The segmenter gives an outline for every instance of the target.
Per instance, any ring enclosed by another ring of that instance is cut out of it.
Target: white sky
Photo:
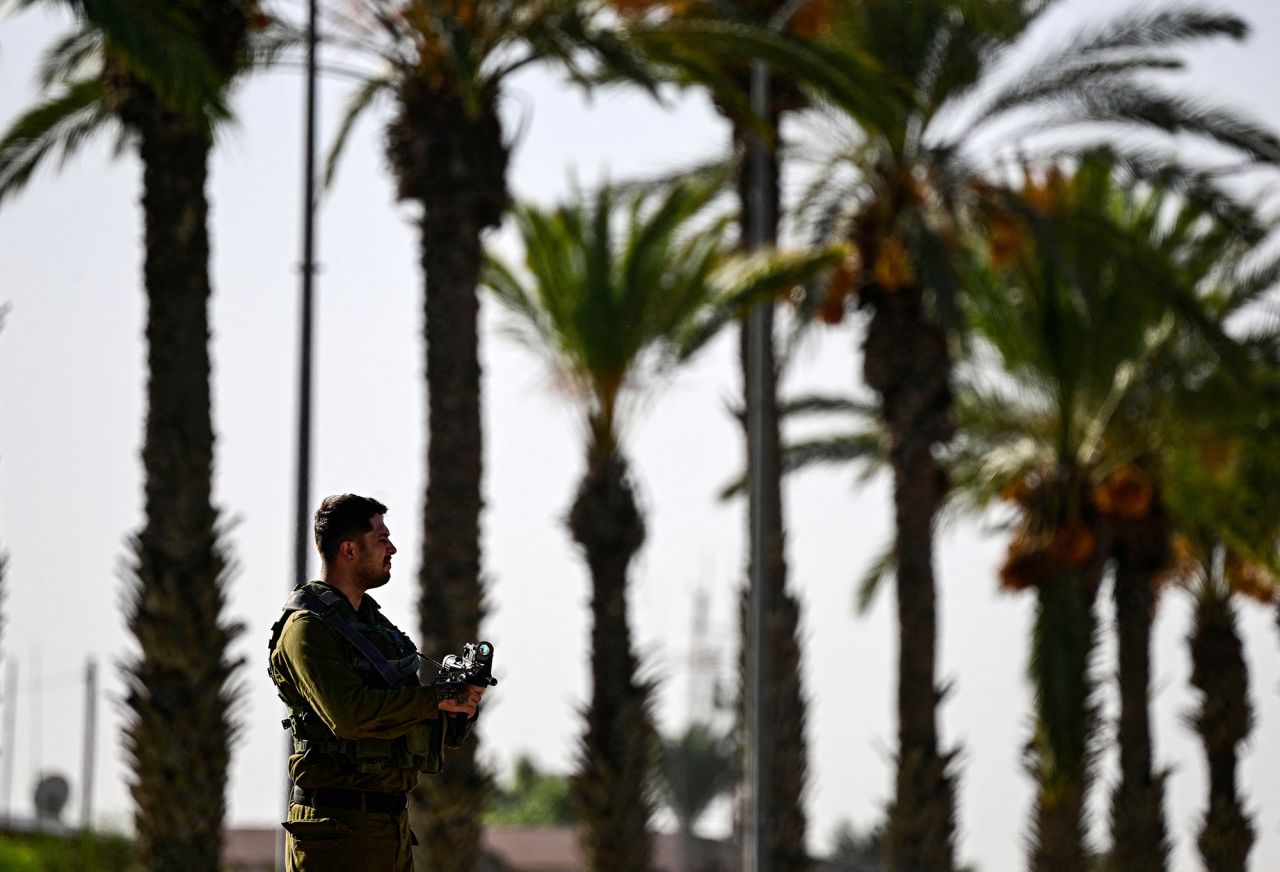
[[[78,676],[89,657],[104,665],[94,811],[99,823],[124,826],[131,815],[120,738],[122,688],[117,664],[129,649],[119,572],[126,537],[140,526],[140,448],[144,370],[138,163],[131,155],[112,163],[102,141],[0,208],[0,300],[12,305],[0,342],[0,543],[10,556],[4,605],[3,659],[20,667],[12,805],[28,814],[37,771],[60,770],[74,781],[68,818],[78,820],[83,692]],[[248,627],[235,649],[248,660],[228,797],[230,823],[264,825],[281,817],[284,739],[277,701],[263,670],[266,634],[291,583],[299,228],[301,86],[298,75],[282,71],[247,85],[234,100],[239,123],[221,137],[211,180],[217,503],[236,523],[229,538],[241,566],[230,587],[230,616]],[[521,751],[562,772],[570,767],[587,693],[587,578],[562,522],[582,468],[577,425],[538,361],[497,334],[494,307],[486,302],[484,567],[493,608],[484,633],[495,643],[500,686],[491,693],[482,727],[483,752],[502,772]],[[351,490],[382,498],[400,555],[394,582],[377,597],[390,616],[413,634],[424,450],[420,328],[421,281],[409,211],[395,205],[380,148],[381,122],[358,128],[336,187],[320,214],[314,496]],[[890,796],[895,650],[892,604],[886,596],[864,620],[852,614],[853,583],[889,533],[887,482],[855,489],[850,475],[814,473],[790,481],[786,498],[792,578],[804,601],[805,667],[810,709],[812,843],[824,850],[839,819],[871,825]],[[663,726],[673,730],[687,719],[693,590],[702,585],[711,594],[711,644],[728,676],[735,653],[734,595],[743,567],[743,506],[716,504],[713,493],[741,464],[741,439],[725,408],[738,391],[734,343],[721,340],[649,405],[629,444],[649,527],[648,542],[633,570],[632,617],[647,670],[663,677],[658,709]],[[939,550],[941,618],[940,675],[955,686],[942,711],[944,739],[960,746],[960,855],[986,872],[1021,868],[1033,786],[1020,767],[1031,718],[1023,673],[1032,600],[996,594],[994,575],[1003,543],[970,527],[947,533]],[[533,72],[517,79],[505,107],[510,129],[523,128],[510,176],[517,195],[549,202],[567,190],[572,173],[584,183],[661,171],[722,150],[728,132],[703,99],[685,99],[663,110],[641,96],[616,90],[589,101],[551,75]],[[1186,644],[1191,598],[1176,592],[1164,600],[1156,628],[1155,723],[1158,761],[1173,768],[1167,806],[1178,872],[1198,869],[1192,840],[1205,803],[1204,763],[1183,717],[1192,705]],[[1252,869],[1280,869],[1280,661],[1273,613],[1246,604],[1241,615],[1259,724],[1242,761],[1242,784],[1259,833]],[[1188,87],[1235,100],[1279,128],[1280,9],[1265,0],[1226,3],[1256,25],[1248,46],[1199,51]],[[0,126],[32,102],[36,60],[61,23],[30,12],[0,25]],[[792,391],[848,391],[858,383],[857,335],[848,327],[811,339],[787,381]],[[1094,840],[1105,844],[1105,807],[1115,763],[1108,752],[1092,799]],[[1050,29],[1096,18],[1102,0],[1069,0]],[[332,133],[344,86],[324,88],[324,140]],[[1114,646],[1105,641],[1097,658],[1099,677],[1114,671]]]

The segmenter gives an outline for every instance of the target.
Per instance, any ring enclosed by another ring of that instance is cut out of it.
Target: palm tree
[[[1217,872],[1244,872],[1257,833],[1244,807],[1236,780],[1239,750],[1253,729],[1254,714],[1248,691],[1248,670],[1238,626],[1233,580],[1213,566],[1225,564],[1220,545],[1216,544],[1197,554],[1192,584],[1196,601],[1193,629],[1188,639],[1192,657],[1192,683],[1202,698],[1189,720],[1202,740],[1208,766],[1208,807],[1198,835],[1197,847],[1207,869]],[[1263,601],[1274,605],[1274,581]]]
[[[1242,868],[1251,838],[1234,789],[1234,755],[1245,721],[1216,714],[1247,710],[1247,682],[1218,681],[1216,676],[1235,674],[1239,644],[1227,595],[1234,589],[1266,600],[1275,594],[1267,573],[1275,564],[1275,507],[1267,504],[1277,473],[1262,445],[1274,430],[1241,410],[1269,406],[1263,379],[1274,370],[1274,330],[1227,341],[1226,323],[1246,319],[1280,274],[1280,259],[1262,257],[1263,232],[1255,216],[1220,197],[1214,205],[1185,199],[1179,204],[1159,188],[1145,193],[1100,190],[1118,207],[1113,219],[1153,245],[1186,287],[1195,289],[1197,308],[1179,307],[1146,327],[1152,340],[1127,374],[1127,386],[1111,404],[1108,452],[1119,460],[1094,493],[1095,501],[1110,520],[1119,658],[1120,719],[1119,724],[1120,777],[1111,798],[1112,841],[1108,869],[1162,871],[1167,865],[1168,844],[1162,809],[1164,774],[1153,772],[1149,721],[1150,631],[1158,591],[1179,555],[1177,575],[1197,582],[1197,628],[1193,633],[1193,680],[1206,696],[1195,722],[1205,736],[1211,771],[1211,810],[1205,832],[1221,826],[1225,832],[1202,839],[1202,850],[1209,868]],[[1185,471],[1211,465],[1196,446],[1226,439],[1248,453],[1249,476],[1226,493],[1206,492],[1206,480]],[[1210,563],[1211,542],[1234,542],[1229,560],[1215,579]],[[1230,500],[1234,508],[1207,515],[1189,507]],[[1206,661],[1206,651],[1228,652],[1225,664]],[[1239,521],[1239,503],[1252,502],[1249,520]]]
[[[730,737],[719,735],[707,724],[694,722],[681,735],[662,738],[658,782],[664,802],[677,819],[680,839],[680,865],[683,872],[692,872],[702,867],[695,853],[696,844],[694,830],[698,821],[714,801],[732,790],[739,779],[738,764],[739,749]]]
[[[32,7],[61,8],[70,13],[95,36],[90,37],[82,31],[49,55],[50,59],[61,58],[61,65],[46,68],[42,76],[42,88],[49,91],[67,71],[65,64],[94,51],[91,40],[106,37],[115,52],[146,78],[153,89],[171,106],[195,115],[225,116],[225,81],[222,73],[206,52],[198,33],[192,31],[186,18],[193,5],[189,3],[166,3],[159,0],[13,0],[12,7],[19,11]]]
[[[648,782],[658,747],[649,716],[650,684],[638,680],[625,600],[628,566],[645,539],[644,521],[637,506],[619,433],[634,393],[708,337],[745,301],[787,289],[820,266],[828,266],[842,255],[832,251],[726,264],[723,248],[726,219],[712,220],[707,228],[691,231],[689,222],[712,199],[716,185],[679,184],[651,200],[639,193],[624,204],[606,187],[589,203],[578,203],[550,213],[524,206],[515,212],[531,284],[495,260],[486,267],[485,282],[515,315],[528,344],[546,354],[572,392],[584,420],[587,468],[568,517],[569,530],[583,550],[592,581],[592,697],[573,787],[588,869],[648,870],[650,861],[648,822],[654,805]],[[712,316],[701,316],[716,300],[725,301]],[[622,213],[630,216],[624,227],[618,224]]]
[[[780,366],[774,349],[774,311],[772,305],[760,313],[767,339],[757,350],[745,317],[739,329],[739,357],[744,389],[744,439],[752,440],[747,422],[758,419],[764,462],[750,472],[762,480],[763,506],[749,505],[748,530],[762,530],[767,565],[761,576],[766,586],[762,599],[768,636],[761,645],[769,665],[764,696],[770,736],[767,787],[769,867],[784,872],[801,872],[811,864],[806,849],[808,823],[804,800],[808,780],[807,701],[804,691],[799,632],[801,605],[788,579],[777,392]],[[783,113],[804,107],[805,101],[795,84],[785,79],[772,81],[765,118],[755,118],[751,112],[750,64],[732,56],[707,59],[677,51],[663,38],[646,38],[645,28],[636,28],[630,39],[642,46],[654,67],[676,82],[706,88],[718,110],[731,122],[731,152],[739,157],[750,154],[754,137],[759,137],[765,180],[753,179],[756,166],[750,158],[735,161],[741,246],[748,248],[753,235],[767,244],[776,244],[782,215],[779,134]],[[776,26],[799,36],[815,35],[829,15],[828,2],[809,3],[794,9],[788,0],[759,0],[726,4],[708,0],[614,0],[614,6],[626,17],[652,18],[655,14],[680,21],[714,21],[726,15],[758,27]],[[739,718],[746,724],[750,681],[748,654],[753,646],[749,584],[740,594]],[[753,358],[762,361],[762,388],[758,394],[751,390]],[[748,578],[755,577],[754,546],[748,548]],[[757,187],[764,192],[762,202],[753,194]],[[773,22],[777,15],[790,17]]]
[[[1172,428],[1185,418],[1207,421],[1202,403],[1197,403],[1181,380],[1191,368],[1176,354],[1181,344],[1174,341],[1178,315],[1193,321],[1203,316],[1186,305],[1111,310],[1102,292],[1110,280],[1108,264],[1116,255],[1105,251],[1104,262],[1070,267],[1077,279],[1097,287],[1102,318],[1129,322],[1095,338],[1123,351],[1110,393],[1094,395],[1089,402],[1098,410],[1091,439],[1098,476],[1090,497],[1107,528],[1107,554],[1114,570],[1113,596],[1116,613],[1119,702],[1118,742],[1120,778],[1111,792],[1111,847],[1105,858],[1106,869],[1156,871],[1166,869],[1170,847],[1163,813],[1164,772],[1154,770],[1149,705],[1151,673],[1150,632],[1162,579],[1170,564],[1174,522],[1164,499],[1163,472]],[[1249,243],[1260,234],[1252,215],[1206,188],[1199,199],[1174,198],[1167,189],[1136,190],[1118,185],[1106,153],[1092,156],[1072,182],[1073,210],[1085,203],[1100,221],[1116,228],[1115,242],[1150,247],[1150,262],[1180,273],[1179,283],[1205,294],[1204,283],[1247,252]],[[1148,281],[1124,291],[1153,300],[1168,300],[1164,290]],[[1017,231],[1004,224],[992,239],[994,249],[1018,245]],[[1059,196],[1056,192],[1037,191],[1041,203]],[[1193,334],[1184,323],[1182,333]]]
[[[176,90],[159,63],[142,63],[126,51],[134,43],[114,37],[131,25],[155,35],[157,22],[167,23],[176,45],[194,45],[217,77],[219,99],[249,64],[253,29],[267,23],[251,0],[185,0],[157,12],[153,19],[121,19],[112,27],[97,26],[100,19],[81,18],[77,30],[51,48],[44,65],[44,101],[18,119],[0,141],[0,197],[20,190],[40,163],[58,149],[69,154],[88,137],[114,128],[121,140],[136,148],[142,160],[145,240],[144,283],[148,304],[147,409],[143,450],[145,522],[132,542],[127,622],[138,643],[138,652],[125,665],[129,717],[124,744],[132,763],[137,847],[142,867],[155,870],[219,868],[227,771],[234,732],[231,679],[239,663],[228,658],[229,645],[240,629],[223,618],[229,563],[211,493],[213,438],[210,408],[208,203],[204,194],[213,128],[224,112],[216,100],[204,99],[196,112],[168,97]],[[150,9],[136,3],[121,8],[144,17]],[[102,10],[106,4],[86,1],[83,8]]]
[[[390,97],[395,109],[383,141],[400,200],[418,205],[419,259],[424,279],[424,334],[427,422],[419,624],[425,651],[453,651],[477,637],[485,612],[480,546],[482,455],[481,376],[478,352],[478,284],[483,258],[482,234],[500,224],[511,200],[506,177],[511,147],[498,111],[507,79],[526,66],[550,58],[574,67],[575,48],[585,46],[622,67],[629,63],[606,36],[592,33],[589,20],[596,4],[562,0],[534,4],[516,0],[360,0],[333,14],[327,41],[357,57],[372,58],[378,65],[354,92],[328,161],[327,178],[331,179],[349,134],[358,118],[380,98]],[[477,745],[473,740],[451,756],[449,782],[425,778],[414,792],[410,819],[422,839],[419,863],[438,870],[471,869],[480,845],[482,813],[492,793],[492,778],[476,761]]]
[[[1280,596],[1280,508],[1277,504],[1280,470],[1275,459],[1280,448],[1280,431],[1269,415],[1255,412],[1275,404],[1276,336],[1273,324],[1267,333],[1254,337],[1265,350],[1250,362],[1264,367],[1259,375],[1245,382],[1216,373],[1200,386],[1201,406],[1211,414],[1186,421],[1178,447],[1170,452],[1165,483],[1174,531],[1172,576],[1190,588],[1195,599],[1194,625],[1188,640],[1192,662],[1192,682],[1202,696],[1188,720],[1200,736],[1208,768],[1208,806],[1196,841],[1205,866],[1214,872],[1243,872],[1256,835],[1240,795],[1237,780],[1239,749],[1252,731],[1253,714],[1248,692],[1248,672],[1237,622],[1237,602],[1250,598],[1274,607]],[[1213,297],[1222,312],[1238,312],[1253,294],[1226,289]],[[1246,286],[1254,284],[1250,279],[1270,273],[1272,285],[1277,264],[1246,275]]]
[[[1095,492],[1095,499],[1110,521],[1118,653],[1120,778],[1111,795],[1112,846],[1107,859],[1109,869],[1159,872],[1167,867],[1169,846],[1162,805],[1165,773],[1154,771],[1149,715],[1150,635],[1159,591],[1174,560],[1174,541],[1182,522],[1168,500],[1170,454],[1183,439],[1177,432],[1189,422],[1202,433],[1220,435],[1236,412],[1225,414],[1186,373],[1209,372],[1223,385],[1215,392],[1242,401],[1242,390],[1230,384],[1237,376],[1240,355],[1204,347],[1200,330],[1177,326],[1167,315],[1162,322],[1146,325],[1158,339],[1130,372],[1130,383],[1114,404],[1108,431],[1118,463]],[[1215,219],[1200,201],[1174,199],[1158,188],[1144,193],[1108,193],[1119,210],[1114,219],[1139,237],[1147,239],[1208,307],[1212,324],[1240,314],[1272,282],[1275,267],[1243,274],[1235,265],[1252,261],[1261,232],[1254,217],[1222,200]]]
[[[762,56],[820,94],[846,145],[826,155],[802,207],[815,238],[852,240],[859,250],[859,266],[834,284],[822,310],[837,319],[851,300],[870,313],[864,344],[864,380],[876,393],[887,430],[895,498],[895,553],[899,631],[897,776],[886,841],[890,867],[897,870],[954,870],[955,800],[951,756],[940,749],[936,711],[941,695],[936,676],[936,588],[933,561],[934,519],[948,487],[936,453],[953,437],[952,341],[963,333],[966,212],[981,195],[983,179],[1013,145],[1044,155],[1078,153],[1083,135],[1065,144],[1054,133],[1101,134],[1136,129],[1157,133],[1184,132],[1209,139],[1256,160],[1280,159],[1280,141],[1227,109],[1209,108],[1156,86],[1151,74],[1182,66],[1175,49],[1185,43],[1222,35],[1240,39],[1248,29],[1238,18],[1191,9],[1131,13],[1102,28],[1091,27],[1036,57],[1025,69],[1003,77],[997,67],[1051,6],[1051,0],[922,0],[910,3],[834,3],[827,28],[809,43],[729,23],[672,23],[662,37],[698,58],[733,52]],[[866,71],[885,69],[902,87],[868,92]],[[1150,154],[1130,152],[1131,167],[1151,171]]]
[[[1244,872],[1257,834],[1239,791],[1237,777],[1240,748],[1253,730],[1254,716],[1248,690],[1248,669],[1238,625],[1238,601],[1248,597],[1274,608],[1280,590],[1274,552],[1260,564],[1220,541],[1194,541],[1181,535],[1176,539],[1178,558],[1174,576],[1191,590],[1195,600],[1193,628],[1188,638],[1192,662],[1192,684],[1200,693],[1200,702],[1187,720],[1200,736],[1206,759],[1208,775],[1208,803],[1196,844],[1206,868],[1215,872]],[[1263,465],[1271,479],[1275,483],[1274,461],[1268,457]],[[1241,491],[1252,484],[1241,481]],[[1272,547],[1277,543],[1273,532]]]
[[[1118,654],[1119,715],[1118,732],[1120,779],[1112,790],[1110,816],[1112,846],[1107,858],[1107,869],[1159,872],[1167,868],[1170,846],[1163,808],[1165,772],[1155,770],[1150,720],[1151,634],[1161,577],[1171,559],[1171,526],[1161,492],[1156,484],[1155,459],[1139,458],[1135,463],[1119,468],[1101,490],[1112,518],[1111,555],[1114,560],[1113,594]]]
[[[1162,869],[1169,853],[1161,811],[1162,777],[1152,772],[1148,719],[1149,633],[1155,582],[1167,563],[1167,513],[1159,483],[1171,426],[1194,413],[1184,403],[1195,371],[1170,351],[1188,336],[1215,350],[1225,368],[1240,356],[1203,300],[1206,278],[1214,278],[1258,237],[1254,223],[1230,199],[1203,188],[1195,193],[1203,199],[1171,214],[1165,192],[1135,192],[1133,179],[1117,177],[1114,155],[1088,156],[1069,179],[1055,168],[1028,177],[1022,193],[1028,223],[1013,227],[992,214],[991,259],[1007,268],[994,293],[970,294],[972,322],[1013,383],[971,388],[965,403],[956,480],[971,494],[1003,496],[1015,505],[1016,530],[1000,579],[1007,590],[1035,589],[1038,605],[1030,667],[1038,715],[1027,762],[1040,784],[1031,850],[1034,869],[1082,868],[1086,860],[1083,809],[1096,749],[1091,656],[1096,632],[1095,601],[1105,562],[1114,556],[1121,659],[1121,781],[1113,797],[1113,868]],[[1213,223],[1205,216],[1210,205],[1220,216],[1235,214],[1239,223]]]
[[[1268,554],[1268,523],[1245,525],[1247,518],[1272,519],[1276,512],[1254,502],[1241,511],[1241,482],[1219,483],[1207,497],[1205,483],[1193,488],[1172,471],[1216,465],[1187,457],[1186,445],[1221,444],[1225,430],[1258,426],[1247,410],[1267,407],[1275,400],[1240,382],[1222,362],[1223,347],[1208,347],[1202,337],[1216,332],[1182,328],[1176,333],[1165,309],[1151,309],[1155,322],[1139,319],[1124,329],[1129,350],[1114,392],[1096,405],[1106,410],[1105,427],[1098,431],[1102,476],[1090,495],[1109,527],[1118,648],[1120,780],[1113,789],[1111,807],[1112,847],[1105,857],[1106,868],[1118,870],[1161,870],[1167,867],[1169,847],[1163,812],[1164,772],[1154,770],[1149,715],[1150,635],[1158,591],[1172,569],[1176,552],[1184,555],[1178,573],[1187,579],[1198,579],[1200,624],[1223,626],[1226,609],[1202,564],[1189,560],[1182,519],[1187,506],[1198,506],[1199,534],[1251,543],[1254,554]],[[1197,297],[1212,308],[1202,314],[1181,304],[1172,307],[1188,318],[1207,317],[1215,325],[1240,316],[1275,284],[1280,261],[1258,261],[1261,231],[1253,215],[1209,187],[1196,190],[1194,198],[1175,197],[1162,187],[1133,189],[1102,173],[1112,158],[1099,152],[1085,166],[1094,179],[1088,195],[1099,217],[1123,231],[1111,239],[1151,246],[1151,255],[1182,275],[1178,282],[1198,289]],[[784,470],[792,473],[817,465],[862,465],[866,476],[883,463],[883,433],[872,408],[854,399],[814,396],[784,403],[788,415],[838,417],[843,423],[836,432],[783,447]],[[1237,589],[1264,600],[1271,590],[1254,558],[1231,573]],[[990,254],[996,261],[1006,259],[1026,241],[1010,223],[997,221]],[[883,578],[893,571],[892,551],[871,565],[858,595],[860,611],[869,604]],[[1225,701],[1221,692],[1244,685],[1231,681],[1207,686],[1205,710],[1243,710],[1246,703]],[[1230,741],[1215,741],[1211,771],[1234,772],[1234,747],[1243,734]],[[1256,466],[1247,477],[1261,493],[1271,493],[1273,469]],[[1125,289],[1125,293],[1160,296],[1149,279]],[[962,450],[954,474],[965,486],[972,484]],[[1241,831],[1233,817],[1219,811],[1213,819],[1238,835]],[[961,487],[951,505],[953,515],[972,494]],[[1263,351],[1275,336],[1264,333],[1249,342]],[[1187,377],[1186,373],[1214,373],[1208,386]],[[1184,492],[1175,508],[1164,496],[1171,489]],[[1201,725],[1231,723],[1226,719],[1196,716]],[[1223,775],[1217,793],[1235,797]],[[1230,844],[1231,836],[1209,836],[1209,844]],[[1199,675],[1219,675],[1224,669],[1199,667]],[[1239,807],[1235,801],[1218,800],[1216,807]],[[727,492],[741,490],[739,480]]]
[[[1101,471],[1086,434],[1102,414],[1096,402],[1118,361],[1108,354],[1098,355],[1097,364],[1085,353],[1102,329],[1101,316],[1108,306],[1097,294],[1115,292],[1056,272],[1029,267],[1018,270],[1013,290],[996,292],[993,303],[978,303],[974,322],[1018,387],[1002,392],[989,388],[963,405],[976,410],[972,419],[964,416],[962,451],[971,455],[979,471],[958,475],[958,483],[988,495],[1006,494],[1015,504],[1016,527],[1000,577],[1003,589],[1035,591],[1037,602],[1028,673],[1035,692],[1035,729],[1027,749],[1027,766],[1039,786],[1031,836],[1031,870],[1086,868],[1084,809],[1095,759],[1097,714],[1090,663],[1096,639],[1095,602],[1108,552],[1110,528],[1092,496]],[[1065,259],[1081,253],[1081,246],[1059,243]],[[1073,307],[1072,294],[1087,295],[1088,306]],[[1018,302],[1001,306],[1004,295]]]
[[[859,832],[849,820],[843,820],[837,827],[833,835],[832,859],[852,869],[852,872],[884,872],[884,824],[880,823]]]

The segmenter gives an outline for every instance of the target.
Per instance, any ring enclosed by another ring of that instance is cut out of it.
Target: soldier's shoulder
[[[342,595],[333,587],[321,581],[313,580],[300,586],[294,590],[286,601],[286,608],[313,605],[319,605],[330,602],[337,602],[343,599]]]
[[[299,613],[315,613],[323,615],[336,609],[340,611],[346,600],[331,587],[321,582],[312,581],[295,588],[282,604],[282,623]]]
[[[292,649],[321,640],[328,641],[336,634],[323,618],[313,612],[305,610],[295,610],[285,615],[274,650],[286,653]]]

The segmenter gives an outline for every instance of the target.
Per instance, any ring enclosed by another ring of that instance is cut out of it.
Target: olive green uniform
[[[383,616],[373,598],[365,594],[357,611],[343,595],[321,582],[309,582],[301,590],[324,597],[332,613],[326,617],[304,607],[289,611],[273,629],[269,672],[291,714],[286,723],[293,731],[295,748],[288,765],[294,789],[288,815],[286,857],[288,872],[411,872],[413,837],[404,807],[404,794],[417,783],[419,772],[440,772],[445,729],[434,688],[417,684],[417,660],[411,641]],[[346,620],[402,673],[406,686],[388,687],[353,643],[329,622]]]

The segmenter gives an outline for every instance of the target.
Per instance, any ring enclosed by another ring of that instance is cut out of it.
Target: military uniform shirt
[[[303,610],[291,613],[282,629],[270,662],[278,675],[280,691],[292,705],[303,700],[339,738],[347,740],[400,738],[417,725],[440,717],[434,687],[414,686],[392,689],[368,686],[355,669],[355,649],[320,616]],[[295,785],[304,788],[333,787],[384,792],[408,791],[418,782],[418,770],[390,768],[375,772],[357,772],[342,760],[329,755],[306,755],[295,753],[290,756],[290,776]],[[365,595],[357,612],[344,596],[335,606],[338,617],[358,625],[395,628],[382,615],[372,597]],[[379,634],[365,634],[389,659],[399,656],[392,643]]]

